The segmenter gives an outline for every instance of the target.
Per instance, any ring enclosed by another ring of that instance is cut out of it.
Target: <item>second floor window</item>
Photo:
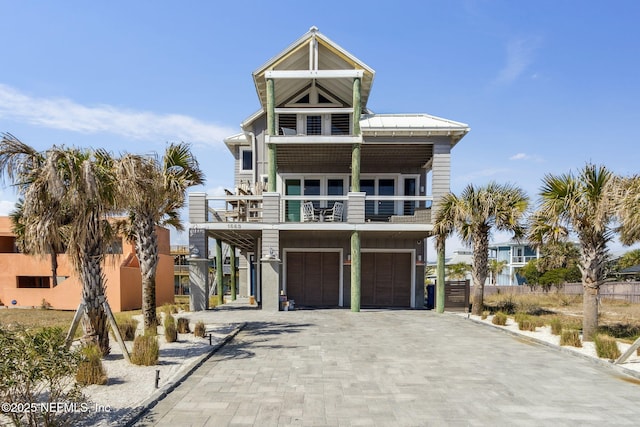
[[[246,150],[241,150],[241,170],[244,171],[249,171],[253,170],[253,160],[252,151],[248,149],[244,149]]]

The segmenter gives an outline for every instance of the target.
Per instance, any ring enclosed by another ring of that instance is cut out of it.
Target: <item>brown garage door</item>
[[[287,252],[287,298],[295,300],[296,306],[339,306],[339,294],[340,254],[336,252]]]
[[[361,305],[372,307],[410,307],[411,301],[411,253],[388,253],[366,252],[362,254],[361,297]]]

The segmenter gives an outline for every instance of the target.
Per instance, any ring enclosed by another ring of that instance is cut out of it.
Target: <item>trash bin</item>
[[[435,285],[431,284],[429,284],[428,286],[427,284],[426,304],[426,308],[430,310],[435,308]]]

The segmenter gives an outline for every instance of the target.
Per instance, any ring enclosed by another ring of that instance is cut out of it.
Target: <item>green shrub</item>
[[[549,324],[551,328],[551,333],[554,335],[560,335],[562,331],[563,327],[562,322],[559,318],[552,318],[549,323]]]
[[[582,347],[582,344],[578,330],[574,330],[562,330],[560,338],[560,345],[565,346]]]
[[[131,355],[131,362],[137,365],[150,366],[158,364],[159,354],[159,345],[156,336],[147,333],[146,335],[138,336],[134,339],[133,351]]]
[[[98,345],[94,343],[88,343],[81,348],[80,353],[81,357],[76,374],[76,381],[82,385],[90,385],[92,384],[103,385],[107,383],[107,376],[102,363],[102,353]]]
[[[190,321],[186,318],[178,318],[177,321],[177,329],[179,333],[190,333],[189,322]]]
[[[502,312],[497,312],[492,319],[492,323],[496,325],[505,326],[508,318],[506,314]]]
[[[204,338],[206,332],[206,328],[204,323],[203,321],[199,321],[195,323],[194,332],[194,336]]]
[[[37,331],[27,331],[19,328],[10,331],[0,328],[0,401],[4,404],[19,404],[27,407],[40,403],[65,402],[80,404],[86,401],[81,392],[81,386],[74,379],[80,359],[79,351],[66,349],[65,335],[61,328],[47,327]],[[4,412],[16,425],[71,425],[83,415],[70,411],[32,411],[28,412]]]
[[[597,356],[601,358],[610,359],[616,359],[620,357],[621,353],[618,347],[616,339],[608,335],[600,334],[596,334],[594,337],[594,342]]]
[[[178,334],[174,317],[170,314],[166,314],[164,322],[164,333],[166,342],[176,342],[178,337],[177,333]]]

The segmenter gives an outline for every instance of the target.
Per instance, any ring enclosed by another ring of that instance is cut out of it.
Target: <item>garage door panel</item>
[[[287,272],[286,276],[288,297],[295,300],[297,306],[338,306],[339,302],[340,267],[340,254],[336,252],[287,252]]]
[[[326,268],[323,269],[322,287],[322,301],[323,305],[337,306],[339,304],[340,284],[340,253],[336,252],[326,252],[322,254],[322,263]]]
[[[362,256],[361,301],[362,306],[385,307],[410,307],[411,301],[411,253],[404,253],[364,252]]]

